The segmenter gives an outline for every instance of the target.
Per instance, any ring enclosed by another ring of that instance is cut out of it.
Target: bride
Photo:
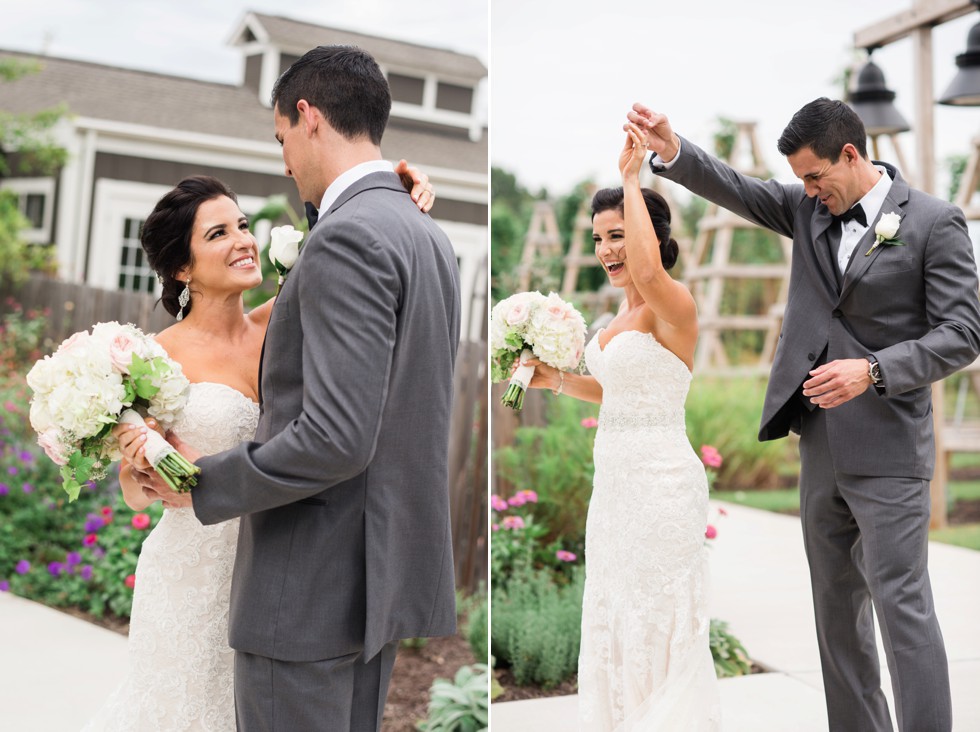
[[[625,299],[614,319],[594,336],[584,352],[590,376],[560,372],[533,358],[526,362],[536,367],[530,386],[601,404],[594,449],[594,485],[586,523],[586,572],[578,682],[581,728],[591,732],[662,731],[693,732],[718,730],[721,708],[708,639],[705,532],[708,501],[706,475],[685,434],[684,404],[689,387],[698,330],[696,306],[688,289],[667,274],[677,257],[677,244],[670,236],[670,210],[658,193],[639,187],[639,173],[646,151],[644,132],[631,123],[619,163],[624,188],[597,191],[592,203],[595,252],[613,285],[625,289]]]
[[[273,305],[271,300],[245,314],[242,293],[262,283],[258,246],[234,194],[223,182],[208,176],[187,177],[159,201],[142,228],[141,242],[151,266],[163,280],[162,305],[180,321],[155,337],[192,383],[187,404],[172,430],[208,454],[223,451],[253,437],[259,417],[258,378],[263,341]],[[138,562],[129,634],[127,676],[83,731],[169,732],[189,730],[233,732],[236,726],[233,693],[233,652],[228,645],[228,618],[231,580],[238,535],[238,519],[203,527],[190,508],[169,508],[143,544]],[[125,457],[120,467],[120,483],[127,506],[139,512],[152,503],[131,475],[131,469],[148,469],[143,451],[146,429],[120,425],[114,429]],[[428,211],[434,199],[426,177],[403,161],[395,168],[423,211]]]

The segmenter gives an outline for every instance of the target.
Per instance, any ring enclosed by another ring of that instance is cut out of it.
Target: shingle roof
[[[0,49],[0,56],[40,61],[42,70],[13,82],[0,82],[0,111],[25,114],[65,103],[72,115],[238,139],[250,142],[274,142],[272,111],[261,104],[256,94],[244,87],[54,57],[42,57]],[[487,172],[487,134],[474,144],[462,130],[438,131],[392,118],[381,149],[388,159],[405,157],[414,163],[481,173]]]
[[[251,13],[268,34],[272,44],[302,53],[315,45],[347,44],[360,46],[372,54],[382,65],[387,64],[414,67],[472,79],[474,83],[486,76],[487,70],[477,58],[467,54],[349,31],[330,28],[282,17],[256,13]]]

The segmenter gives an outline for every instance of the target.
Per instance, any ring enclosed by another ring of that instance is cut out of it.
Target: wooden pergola
[[[917,136],[915,155],[917,167],[915,178],[918,188],[935,195],[935,143],[933,69],[934,54],[932,28],[977,10],[977,5],[971,0],[913,0],[913,6],[857,31],[853,34],[855,48],[871,49],[880,48],[906,38],[912,38],[915,70],[915,109],[913,125]],[[944,527],[947,521],[948,450],[944,437],[946,423],[944,404],[944,386],[941,380],[933,385],[933,403],[936,440],[936,469],[931,488],[933,527]]]

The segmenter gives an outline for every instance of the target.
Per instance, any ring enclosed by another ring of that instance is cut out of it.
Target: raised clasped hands
[[[677,154],[680,148],[680,140],[674,132],[665,114],[658,113],[637,102],[627,114],[628,123],[623,127],[627,132],[631,123],[646,133],[645,141],[649,150],[655,153],[665,162],[671,162]]]
[[[624,127],[627,133],[625,144],[620,154],[619,169],[625,183],[630,182],[637,182],[639,178],[639,173],[645,160],[648,147],[647,140],[647,133],[637,125],[632,123],[627,123]]]
[[[112,431],[119,444],[120,450],[129,465],[130,476],[140,487],[145,497],[152,502],[160,500],[166,508],[188,507],[192,505],[190,493],[176,493],[163,481],[146,458],[145,445],[149,428],[163,436],[191,462],[195,462],[201,455],[197,450],[183,442],[174,433],[166,434],[154,419],[147,417],[145,427],[123,424],[116,425]]]
[[[839,406],[862,394],[871,384],[868,374],[868,361],[862,358],[836,360],[824,364],[809,372],[811,378],[803,382],[803,393],[812,403],[821,408],[827,409]]]

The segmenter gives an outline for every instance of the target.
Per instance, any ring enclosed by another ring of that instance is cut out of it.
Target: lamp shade
[[[858,72],[856,86],[848,95],[847,102],[864,123],[868,135],[894,134],[911,130],[909,124],[894,105],[895,93],[887,88],[883,73],[879,67],[869,59]]]
[[[958,72],[942,95],[938,100],[939,104],[965,106],[980,106],[980,22],[971,27],[968,35],[966,51],[956,57]]]

